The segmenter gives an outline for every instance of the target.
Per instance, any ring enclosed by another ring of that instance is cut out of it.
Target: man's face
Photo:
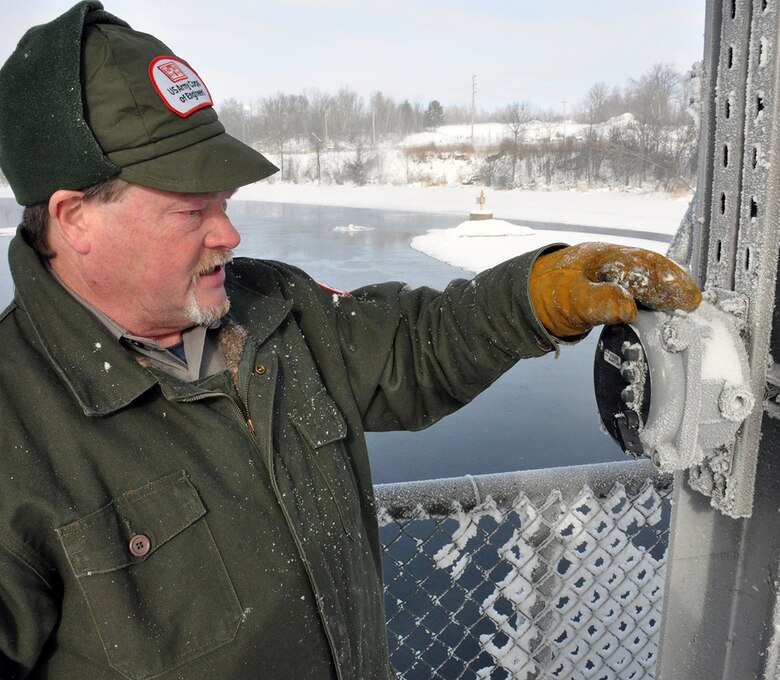
[[[234,191],[191,194],[172,193],[131,184],[118,201],[107,203],[88,201],[82,204],[90,233],[89,250],[81,259],[81,275],[91,294],[86,299],[134,334],[158,339],[164,345],[182,330],[195,324],[209,323],[223,315],[229,305],[224,287],[224,265],[230,258],[230,250],[238,245],[240,237],[225,213],[228,198]]]

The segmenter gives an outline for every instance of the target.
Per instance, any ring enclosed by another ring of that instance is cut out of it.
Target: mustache
[[[224,248],[209,251],[198,263],[191,278],[195,279],[202,274],[210,271],[219,266],[223,266],[232,260],[234,254],[232,249]]]

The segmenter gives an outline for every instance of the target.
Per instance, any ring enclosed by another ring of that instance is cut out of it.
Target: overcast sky
[[[491,110],[510,101],[529,100],[539,106],[561,110],[565,99],[570,107],[584,96],[592,84],[599,81],[621,86],[659,62],[670,63],[683,72],[702,57],[705,0],[298,0],[179,0],[104,0],[105,8],[139,30],[155,34],[201,75],[217,103],[231,97],[247,101],[279,92],[298,93],[310,87],[332,94],[345,85],[366,96],[377,89],[398,100],[471,105],[472,75],[476,74],[477,108]],[[71,6],[70,2],[50,0],[3,1],[0,58],[4,62],[25,30],[34,24],[47,22]]]

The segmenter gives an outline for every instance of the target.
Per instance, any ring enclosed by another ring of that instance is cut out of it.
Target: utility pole
[[[315,148],[316,152],[316,158],[317,178],[318,184],[321,184],[321,167],[320,152],[323,145],[323,140],[313,132],[311,132],[312,137],[316,140]]]
[[[474,130],[475,108],[476,82],[476,74],[472,74],[472,92],[471,115],[471,142],[472,148],[474,145]]]
[[[566,125],[566,106],[569,100],[563,99],[561,102],[563,106],[563,141],[565,145],[567,132]]]

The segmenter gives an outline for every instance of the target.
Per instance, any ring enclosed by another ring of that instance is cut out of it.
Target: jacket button
[[[255,366],[255,373],[258,375],[264,375],[266,371],[266,367],[261,364],[259,364]]]
[[[136,534],[129,540],[129,549],[131,554],[136,557],[144,557],[149,553],[151,546],[150,540],[145,534]]]

